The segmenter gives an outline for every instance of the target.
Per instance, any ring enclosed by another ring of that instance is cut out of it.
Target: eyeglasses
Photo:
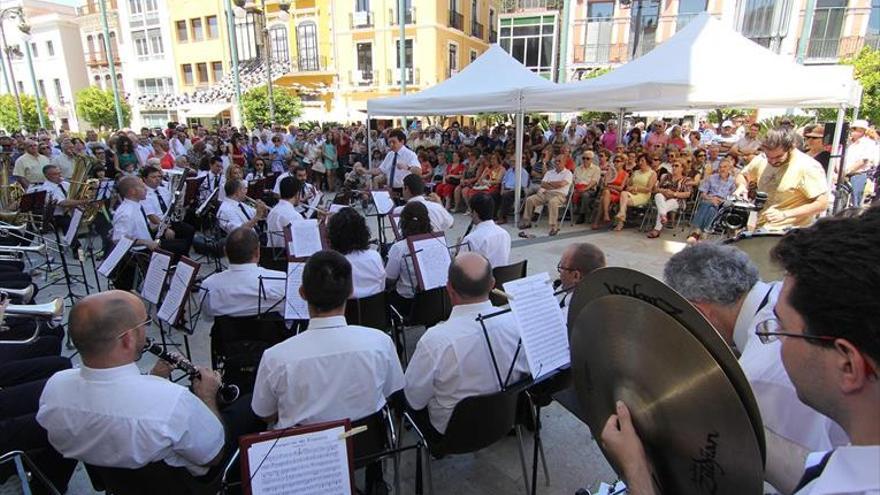
[[[823,136],[806,136],[806,139],[823,139]]]
[[[562,266],[561,261],[556,267],[559,272],[566,271],[576,272],[579,270],[571,268]]]
[[[759,338],[762,343],[767,344],[777,341],[781,337],[799,338],[816,343],[828,345],[834,342],[837,338],[829,336],[816,336],[799,333],[785,332],[777,318],[771,318],[761,322],[757,325],[755,333]]]

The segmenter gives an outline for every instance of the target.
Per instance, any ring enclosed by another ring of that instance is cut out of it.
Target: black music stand
[[[201,304],[194,310],[193,293],[200,266],[197,262],[185,257],[180,257],[178,264],[166,278],[167,288],[163,300],[167,300],[168,295],[173,283],[184,284],[184,294],[179,306],[171,308],[174,312],[172,321],[158,317],[162,307],[157,308],[157,320],[159,324],[163,348],[167,346],[165,339],[163,320],[169,325],[169,336],[172,328],[181,331],[183,335],[186,357],[191,360],[191,351],[188,336],[194,334],[201,313]],[[188,280],[175,279],[178,275],[178,269],[181,264],[189,265],[193,271]],[[197,290],[203,290],[200,286]]]

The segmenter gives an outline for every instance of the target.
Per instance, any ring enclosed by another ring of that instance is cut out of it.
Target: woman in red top
[[[477,194],[482,193],[493,195],[499,190],[502,178],[505,171],[500,159],[496,153],[490,153],[487,159],[488,165],[484,167],[473,187],[467,190],[466,197],[468,200]]]
[[[153,142],[153,146],[154,152],[147,158],[155,158],[159,159],[161,168],[164,169],[170,169],[174,168],[175,159],[168,151],[168,143],[163,139],[155,139]]]
[[[614,160],[614,165],[617,173],[611,182],[605,184],[602,194],[599,210],[595,217],[591,227],[595,230],[600,228],[600,218],[605,225],[611,222],[610,213],[610,205],[620,202],[620,192],[624,189],[629,175],[626,170],[626,158],[621,154],[616,154]]]
[[[246,166],[246,158],[245,154],[241,148],[240,149],[242,136],[236,133],[232,137],[228,149],[228,153],[230,156],[233,164],[243,168]]]
[[[452,152],[452,162],[448,166],[442,183],[437,185],[436,190],[437,194],[441,197],[447,210],[452,210],[453,193],[460,183],[465,169],[464,165],[461,162],[459,152]]]
[[[681,127],[677,125],[672,128],[668,141],[668,145],[669,144],[675,145],[678,149],[680,151],[684,150],[687,146],[686,142],[682,136],[681,131]]]

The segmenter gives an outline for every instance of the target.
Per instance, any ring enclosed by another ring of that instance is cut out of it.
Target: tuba
[[[10,223],[19,223],[18,205],[25,191],[17,181],[10,184],[10,178],[12,170],[11,156],[7,153],[0,153],[0,209],[5,210],[0,213],[0,218]]]
[[[95,178],[89,178],[93,168],[99,164],[99,160],[81,153],[74,158],[74,168],[72,176],[70,180],[70,190],[68,194],[68,199],[77,200],[94,200],[100,180]],[[92,202],[83,207],[83,216],[82,221],[86,223],[91,223],[100,210],[101,204],[97,202]]]

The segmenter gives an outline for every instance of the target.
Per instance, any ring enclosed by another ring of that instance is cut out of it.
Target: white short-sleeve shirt
[[[452,227],[454,223],[454,217],[446,210],[442,204],[430,201],[422,195],[411,197],[407,202],[418,202],[424,204],[427,209],[433,232],[444,232]],[[404,206],[396,206],[392,212],[396,215],[401,215]]]
[[[153,236],[149,230],[148,221],[145,217],[146,211],[139,202],[125,199],[116,210],[113,216],[113,232],[112,237],[114,242],[117,242],[124,237],[128,237],[137,240],[152,240]]]
[[[563,194],[567,194],[572,183],[573,179],[573,175],[571,171],[564,168],[560,173],[554,168],[547,171],[544,176],[542,182],[557,182],[562,181],[566,183],[562,187],[554,189],[546,189],[549,191]]]
[[[352,267],[353,291],[352,298],[363,298],[371,296],[384,291],[386,279],[386,270],[379,253],[374,250],[368,249],[366,250],[353,251],[345,255]]]
[[[278,418],[275,429],[348,418],[354,421],[373,414],[385,405],[386,398],[404,386],[404,377],[394,344],[389,336],[379,330],[348,324],[343,316],[310,319],[308,329],[266,350],[259,365],[252,401],[252,409],[258,416],[267,417],[277,414]]]
[[[268,247],[285,247],[285,242],[284,229],[293,222],[303,220],[303,216],[296,210],[293,204],[286,200],[282,199],[273,207],[267,216],[266,223],[268,235],[267,243]]]
[[[222,201],[216,215],[218,224],[222,230],[228,234],[245,223],[253,219],[256,213],[255,209],[241,202],[227,198]]]
[[[492,268],[508,265],[511,246],[511,238],[509,233],[504,229],[495,224],[493,220],[486,220],[476,224],[471,233],[463,238],[463,243],[466,243],[467,249],[481,254],[487,258]]]
[[[388,280],[396,280],[396,290],[399,295],[405,298],[413,298],[415,294],[415,274],[412,256],[408,256],[409,252],[409,248],[406,239],[403,239],[394,243],[389,250],[386,265],[386,275]]]
[[[42,393],[36,420],[47,431],[49,441],[55,449],[65,457],[100,466],[133,469],[161,460],[173,467],[184,467],[197,476],[207,473],[206,465],[216,457],[225,444],[224,425],[204,403],[182,386],[156,376],[142,375],[134,362],[126,365],[107,369],[80,368],[61,371],[49,378]]]
[[[283,313],[286,294],[286,273],[259,267],[255,262],[245,264],[230,264],[228,269],[211,275],[202,282],[202,314],[209,318],[220,316],[249,316],[272,311]]]
[[[415,152],[403,145],[397,153],[396,171],[394,175],[393,184],[389,184],[393,188],[403,188],[403,179],[410,174],[410,169],[414,167],[420,167],[420,163]],[[390,181],[392,163],[394,163],[395,151],[389,151],[380,166],[380,170]]]

